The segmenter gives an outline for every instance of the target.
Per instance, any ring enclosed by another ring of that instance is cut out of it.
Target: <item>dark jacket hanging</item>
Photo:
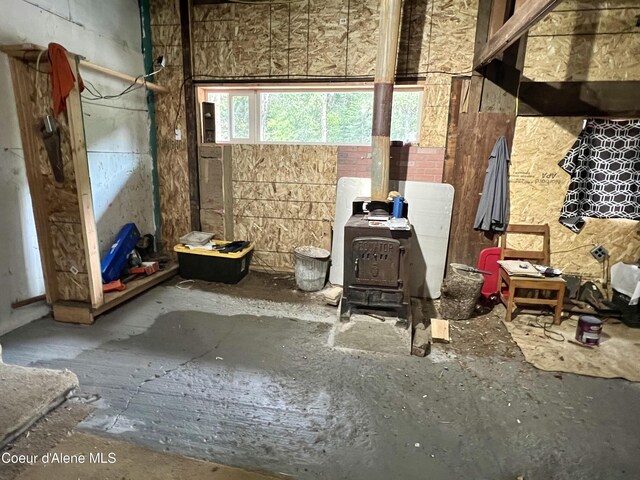
[[[486,172],[483,189],[474,224],[474,229],[491,232],[504,232],[509,221],[509,176],[508,171],[510,159],[506,140],[504,136],[500,136],[495,144],[490,156],[488,168]]]
[[[607,218],[621,218],[640,221],[640,120],[618,121],[602,119],[589,119],[572,148],[558,165],[572,177],[560,215],[560,223],[578,234],[585,225],[584,217]]]

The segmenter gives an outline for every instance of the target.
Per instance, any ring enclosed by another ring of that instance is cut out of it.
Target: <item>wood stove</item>
[[[412,235],[412,230],[391,230],[386,222],[375,220],[381,216],[388,216],[393,204],[385,202],[372,202],[367,198],[358,198],[353,202],[352,215],[345,226],[343,297],[341,305],[341,320],[348,321],[353,312],[362,311],[366,313],[376,312],[382,315],[393,313],[401,323],[410,324],[411,315],[409,285],[409,253]],[[403,215],[406,219],[409,206],[405,203]],[[374,205],[377,211],[367,211]]]

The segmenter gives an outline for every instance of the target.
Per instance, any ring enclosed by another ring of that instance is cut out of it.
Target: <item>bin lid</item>
[[[326,259],[330,257],[330,252],[325,249],[320,248],[311,246],[301,246],[294,249],[295,254],[306,257],[322,260]]]
[[[254,249],[254,244],[250,243],[247,247],[237,252],[224,253],[216,250],[195,249],[191,249],[181,244],[179,244],[174,247],[174,251],[178,253],[199,255],[212,257],[236,259],[241,258]],[[219,246],[223,246],[231,243],[230,241],[218,240],[212,240],[208,243]]]

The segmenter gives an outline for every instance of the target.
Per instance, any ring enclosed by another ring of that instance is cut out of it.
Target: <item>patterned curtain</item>
[[[618,121],[599,119],[589,119],[572,148],[558,165],[572,177],[560,215],[560,222],[568,228],[577,233],[581,231],[585,223],[584,217],[603,218],[621,218],[635,220],[640,220],[640,120]]]

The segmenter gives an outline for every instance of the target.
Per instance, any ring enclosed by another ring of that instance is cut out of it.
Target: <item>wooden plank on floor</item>
[[[431,333],[433,341],[435,342],[450,343],[450,333],[449,322],[448,320],[432,318],[430,321],[431,327]]]
[[[150,276],[141,277],[131,281],[126,284],[127,288],[122,291],[109,292],[104,294],[104,304],[93,310],[93,314],[97,316],[117,306],[172,277],[177,273],[178,265],[172,265]]]

